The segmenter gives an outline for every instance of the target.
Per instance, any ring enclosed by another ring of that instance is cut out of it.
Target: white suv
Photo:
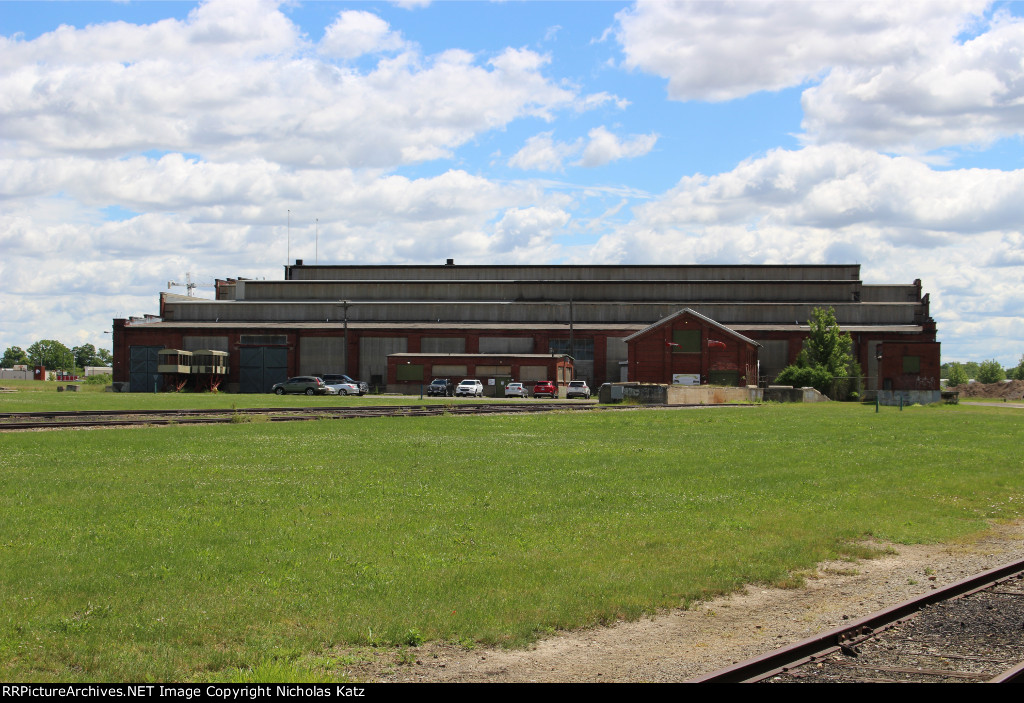
[[[571,381],[566,390],[566,398],[582,397],[588,400],[591,396],[591,392],[586,382],[584,381]]]
[[[483,397],[483,385],[480,380],[472,379],[466,379],[461,382],[456,389],[455,394],[457,396],[466,396]]]

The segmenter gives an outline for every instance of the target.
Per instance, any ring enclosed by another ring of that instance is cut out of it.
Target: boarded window
[[[478,365],[475,372],[477,376],[511,376],[511,366]]]
[[[701,350],[701,334],[700,330],[673,330],[673,343],[678,346],[672,346],[673,353],[699,353]]]
[[[549,380],[547,368],[546,366],[520,366],[519,380],[526,382],[527,381],[532,381]]]
[[[435,364],[432,368],[432,373],[434,377],[465,377],[467,374],[467,365],[447,365]]]
[[[920,373],[920,356],[903,356],[902,359],[904,373],[911,373],[915,374]]]
[[[224,336],[214,336],[210,337],[204,336],[186,336],[183,337],[183,349],[190,351],[204,350],[206,349],[222,351],[228,351],[228,338]]]
[[[465,353],[465,339],[461,337],[425,337],[421,339],[420,351],[423,353],[429,353],[433,354],[442,353],[458,354]]]
[[[409,382],[410,381],[423,381],[423,365],[417,364],[400,364],[396,366],[396,380],[400,382],[403,381]]]
[[[480,354],[525,354],[534,352],[534,339],[531,337],[480,337],[478,342]]]

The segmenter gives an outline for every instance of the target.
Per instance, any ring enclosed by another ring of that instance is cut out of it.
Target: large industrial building
[[[285,267],[284,281],[218,279],[215,300],[161,292],[159,315],[114,320],[114,379],[134,391],[152,391],[159,379],[158,354],[161,349],[216,350],[229,354],[224,390],[247,393],[267,392],[272,384],[290,376],[345,372],[380,390],[412,391],[436,375],[475,377],[497,390],[517,371],[520,381],[542,380],[552,366],[537,362],[538,355],[573,356],[575,376],[595,387],[609,381],[673,382],[682,368],[690,381],[739,385],[769,382],[801,351],[813,308],[832,308],[843,331],[851,333],[868,389],[937,390],[940,358],[935,325],[919,280],[907,284],[865,285],[858,265],[596,265],[409,265],[405,266],[305,265],[300,261]],[[389,376],[389,355],[406,354],[399,365],[393,357]]]

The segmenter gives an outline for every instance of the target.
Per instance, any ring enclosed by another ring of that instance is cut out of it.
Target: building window
[[[573,340],[574,351],[570,351],[569,339],[550,339],[549,344],[552,353],[556,355],[568,355],[573,357],[577,361],[594,361],[594,342],[593,338],[577,338]]]
[[[676,346],[672,346],[673,353],[699,353],[701,350],[701,334],[700,330],[673,330],[673,342]]]
[[[409,381],[419,382],[423,382],[423,365],[415,364],[398,364],[396,367],[396,380],[400,382],[404,381],[411,382]]]
[[[912,374],[916,374],[920,373],[920,356],[902,356],[903,372],[905,373]]]
[[[260,346],[275,345],[287,345],[287,335],[240,335],[239,342],[242,345],[256,345]]]

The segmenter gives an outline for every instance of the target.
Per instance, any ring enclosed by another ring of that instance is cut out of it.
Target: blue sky
[[[169,281],[236,276],[279,279],[287,256],[325,263],[547,263],[859,263],[866,283],[922,281],[931,298],[945,360],[994,359],[1014,366],[1024,352],[1024,198],[1024,17],[1019,3],[647,2],[289,2],[218,0],[206,3],[0,2],[0,306],[0,349],[48,338],[108,347],[111,318],[157,312],[157,295]]]

